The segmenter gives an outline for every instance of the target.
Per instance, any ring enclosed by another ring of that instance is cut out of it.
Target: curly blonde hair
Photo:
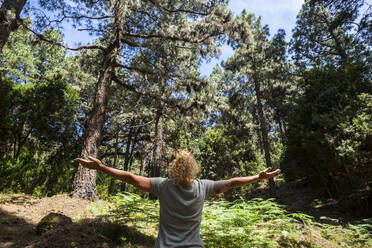
[[[171,154],[169,161],[169,165],[168,170],[170,178],[174,180],[176,184],[183,185],[187,184],[187,183],[196,178],[196,176],[199,170],[199,167],[196,161],[191,154],[191,153],[186,150],[180,149],[178,149]]]

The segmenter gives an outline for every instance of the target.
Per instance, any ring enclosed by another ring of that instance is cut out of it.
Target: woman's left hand
[[[88,159],[78,158],[75,160],[77,161],[83,166],[87,168],[97,170],[102,166],[102,162],[99,160],[93,157],[90,157],[89,155]]]

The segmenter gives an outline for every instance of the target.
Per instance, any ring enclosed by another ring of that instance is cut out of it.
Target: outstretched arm
[[[245,177],[238,177],[232,178],[228,180],[223,180],[215,182],[214,189],[212,193],[213,194],[217,194],[225,192],[233,188],[245,186],[246,185],[255,182],[259,180],[272,178],[280,172],[280,170],[278,169],[272,172],[269,172],[271,168],[267,168],[259,173],[258,175]]]
[[[101,161],[97,159],[92,157],[88,157],[88,159],[84,159],[80,158],[76,159],[81,165],[87,168],[101,171],[113,177],[123,181],[127,183],[131,184],[142,191],[151,193],[151,183],[150,178],[145,177],[141,176],[138,176],[130,172],[120,170],[103,165]]]

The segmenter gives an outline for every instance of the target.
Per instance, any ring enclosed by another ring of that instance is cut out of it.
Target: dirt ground
[[[47,248],[56,247],[152,247],[151,245],[141,244],[131,244],[130,239],[125,244],[120,240],[115,240],[127,233],[136,240],[147,240],[147,243],[152,241],[150,237],[140,237],[143,235],[128,227],[112,223],[100,218],[94,217],[88,207],[91,201],[71,198],[67,195],[58,195],[41,199],[23,194],[14,194],[10,195],[4,194],[0,194],[0,248],[7,248],[23,247],[32,248],[39,248],[43,247]],[[36,235],[36,225],[42,218],[52,212],[61,214],[71,218],[73,222],[57,227],[41,235]],[[98,205],[105,203],[98,201],[94,203]]]

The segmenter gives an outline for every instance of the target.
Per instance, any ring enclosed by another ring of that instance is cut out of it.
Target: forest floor
[[[109,247],[109,243],[106,239],[100,232],[103,229],[108,229],[110,224],[93,215],[89,208],[91,201],[72,198],[65,194],[42,198],[37,198],[29,195],[19,194],[0,194],[0,247],[59,247]],[[73,222],[56,228],[51,231],[41,235],[36,235],[36,226],[43,217],[52,212],[62,214],[71,218]],[[96,201],[95,204],[105,204],[105,201]]]
[[[139,221],[135,224],[127,222],[119,222],[105,216],[116,203],[99,200],[92,202],[85,200],[71,198],[66,194],[40,198],[22,194],[10,194],[0,193],[0,246],[5,248],[26,247],[30,248],[51,247],[121,247],[130,248],[135,247],[142,248],[153,247],[156,234],[156,220],[148,229]],[[288,232],[282,229],[281,235],[277,240],[280,245],[268,246],[262,244],[243,247],[369,247],[372,243],[372,237],[363,231],[347,228],[345,222],[348,216],[337,209],[334,202],[330,201],[326,202],[312,198],[312,202],[309,202],[311,198],[304,189],[299,188],[295,189],[292,185],[285,185],[279,188],[277,201],[284,205],[288,212],[302,211],[318,220],[333,221],[341,220],[336,227],[325,226],[320,223],[316,225],[308,225],[308,230],[302,234],[296,234],[296,241],[284,239],[282,234],[287,235]],[[37,225],[42,218],[51,212],[58,213],[71,218],[72,222],[58,226],[40,235],[36,234]],[[222,243],[208,241],[206,247],[235,247],[221,245]],[[257,196],[265,198],[266,190],[256,191]],[[309,240],[308,234],[310,229],[312,233],[320,233]],[[142,207],[135,209],[137,215],[143,215]],[[208,214],[202,218],[212,218],[208,209]],[[348,240],[356,238],[355,245]],[[208,234],[201,234],[205,239],[209,238]],[[370,231],[371,225],[367,224]],[[212,240],[215,234],[211,234]],[[297,223],[297,227],[301,228]]]

